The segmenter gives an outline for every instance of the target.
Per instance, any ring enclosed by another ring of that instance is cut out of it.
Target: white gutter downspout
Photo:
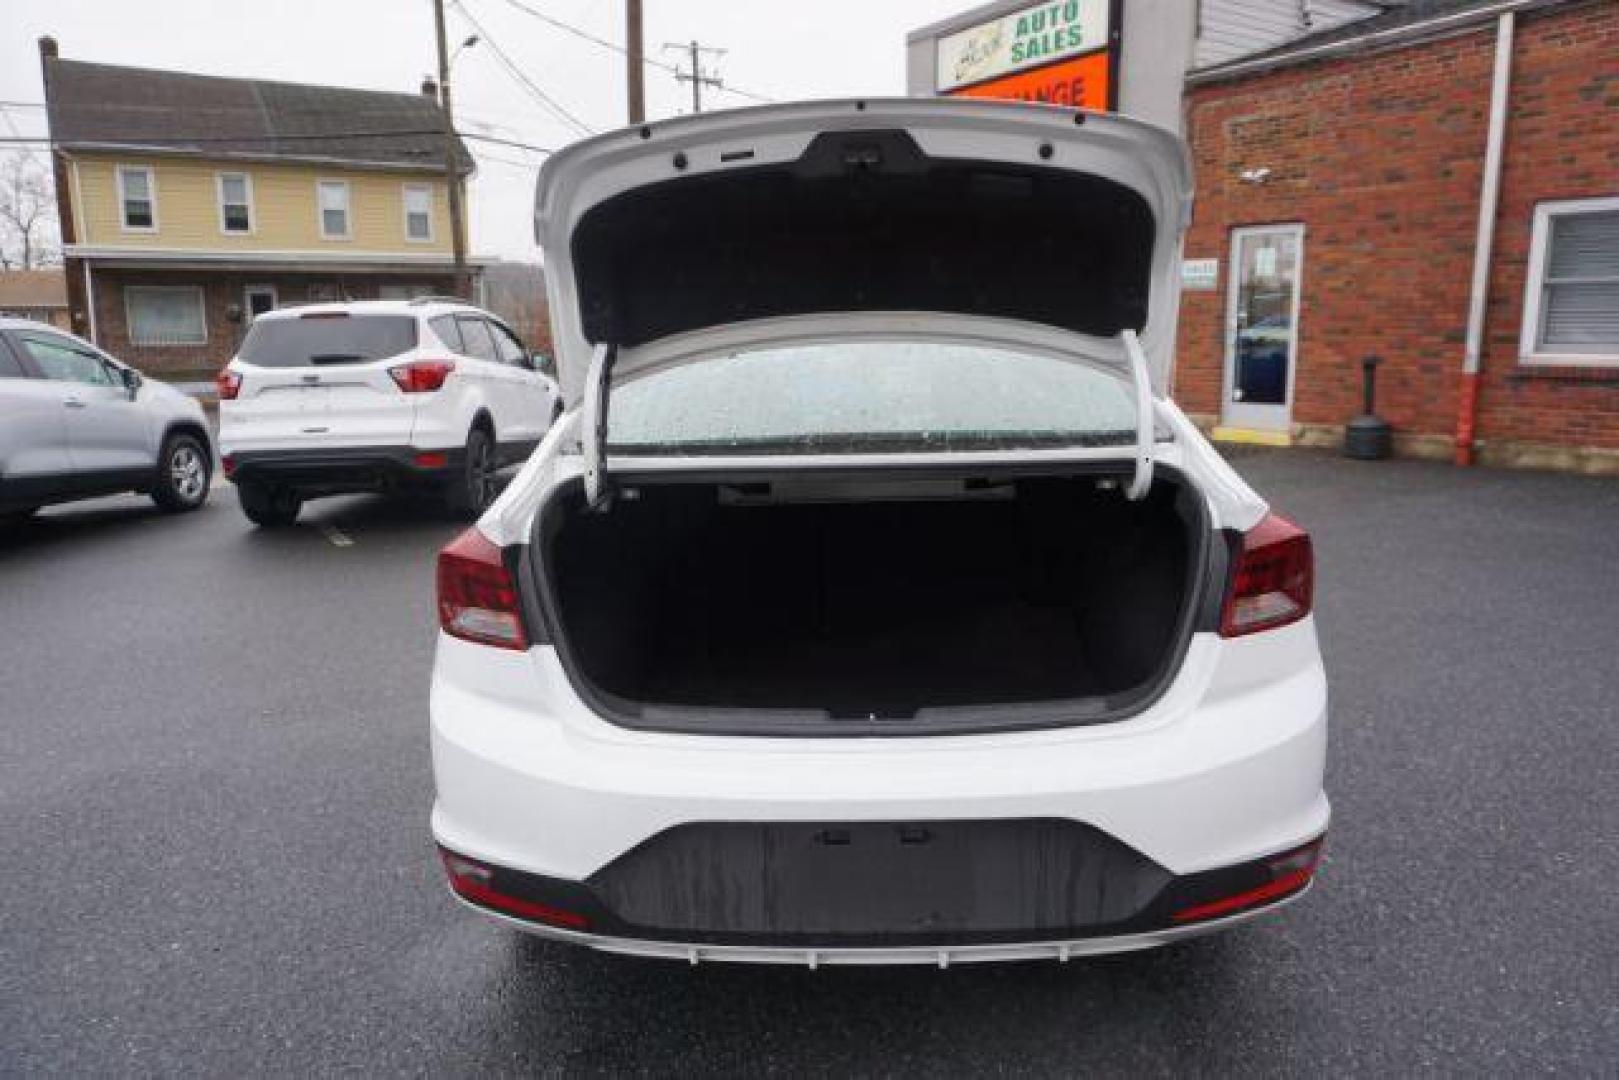
[[[82,261],[83,276],[86,300],[86,315],[90,342],[99,347],[96,313],[96,304],[93,283],[93,278],[90,261],[87,259]]]
[[[1498,19],[1488,130],[1465,340],[1464,361],[1459,389],[1454,463],[1464,466],[1473,464],[1479,377],[1481,366],[1482,341],[1501,177],[1516,14],[1506,10]]]

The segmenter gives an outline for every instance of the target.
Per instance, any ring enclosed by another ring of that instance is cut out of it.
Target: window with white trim
[[[132,286],[124,287],[124,294],[129,340],[134,346],[203,345],[207,341],[203,291],[200,287],[184,286]]]
[[[119,166],[116,171],[122,229],[126,231],[151,232],[156,230],[155,181],[152,168],[139,166]]]
[[[350,187],[347,181],[322,180],[317,182],[321,234],[324,239],[347,239],[350,235]]]
[[[1526,364],[1585,366],[1619,365],[1619,197],[1541,203],[1535,208],[1519,359]]]
[[[403,186],[403,196],[406,240],[430,243],[433,239],[433,227],[432,212],[433,190],[430,185],[408,184]]]
[[[219,205],[220,225],[222,233],[243,235],[252,233],[252,193],[250,177],[244,172],[223,172],[216,175]]]

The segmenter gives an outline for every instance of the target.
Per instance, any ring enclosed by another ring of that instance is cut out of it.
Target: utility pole
[[[644,59],[642,0],[626,0],[626,63],[628,122],[633,125],[645,121]]]
[[[447,45],[444,0],[434,0],[435,23],[440,97],[444,137],[444,169],[447,187],[454,267],[454,291],[457,296],[469,299],[470,291],[467,272],[461,184],[453,118],[450,78],[450,63]]]
[[[693,40],[688,45],[666,44],[662,47],[666,50],[676,50],[689,53],[691,67],[689,72],[683,72],[677,67],[675,76],[678,82],[691,82],[693,113],[702,112],[701,95],[701,88],[705,85],[717,88],[723,87],[723,81],[716,76],[703,71],[701,63],[702,55],[706,53],[717,59],[725,54],[725,49],[700,46],[698,41]]]

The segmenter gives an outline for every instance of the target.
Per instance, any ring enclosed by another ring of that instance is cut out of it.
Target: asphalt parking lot
[[[223,489],[199,516],[167,518],[133,497],[58,509],[0,544],[0,697],[6,752],[1,756],[0,1073],[414,1072],[897,1073],[1609,1071],[1619,1059],[1619,851],[1619,661],[1619,481],[1402,462],[1368,465],[1297,452],[1245,452],[1234,463],[1317,538],[1319,622],[1335,700],[1329,786],[1336,812],[1325,871],[1312,895],[1280,914],[1231,934],[1151,953],[1072,963],[940,970],[797,970],[684,965],[614,958],[517,937],[457,908],[444,892],[430,842],[426,694],[433,639],[432,554],[458,527],[413,507],[358,497],[311,504],[295,531],[255,533]]]

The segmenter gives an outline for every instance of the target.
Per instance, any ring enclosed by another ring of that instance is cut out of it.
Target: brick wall
[[[1188,88],[1187,117],[1197,176],[1197,204],[1186,257],[1220,259],[1219,291],[1184,294],[1175,393],[1189,412],[1219,415],[1231,230],[1238,226],[1302,222],[1306,229],[1293,421],[1302,424],[1341,424],[1358,411],[1361,357],[1374,352],[1387,360],[1379,374],[1379,411],[1401,431],[1450,438],[1455,430],[1458,377],[1462,362],[1495,40],[1493,21],[1459,36],[1354,57],[1296,66],[1238,81]],[[1575,5],[1520,17],[1480,398],[1479,437],[1619,449],[1619,371],[1525,375],[1516,362],[1533,207],[1539,200],[1619,194],[1619,3]],[[1263,184],[1244,182],[1242,172],[1270,168]]]
[[[1485,331],[1486,349],[1480,393],[1480,439],[1485,441],[1505,439],[1619,447],[1619,367],[1561,371],[1522,367],[1517,363],[1534,206],[1542,201],[1599,196],[1619,196],[1619,4],[1610,1],[1558,16],[1521,19],[1514,56],[1513,89]]]
[[[450,276],[392,275],[365,276],[321,274],[255,273],[100,269],[94,272],[97,337],[102,348],[147,373],[158,375],[211,375],[231,359],[246,328],[228,317],[230,307],[245,304],[245,285],[274,285],[280,305],[309,302],[312,286],[336,288],[342,298],[376,299],[383,284],[424,285],[436,293],[449,294],[454,284]],[[203,290],[208,342],[202,345],[136,346],[129,341],[124,291],[126,285],[200,286]]]

